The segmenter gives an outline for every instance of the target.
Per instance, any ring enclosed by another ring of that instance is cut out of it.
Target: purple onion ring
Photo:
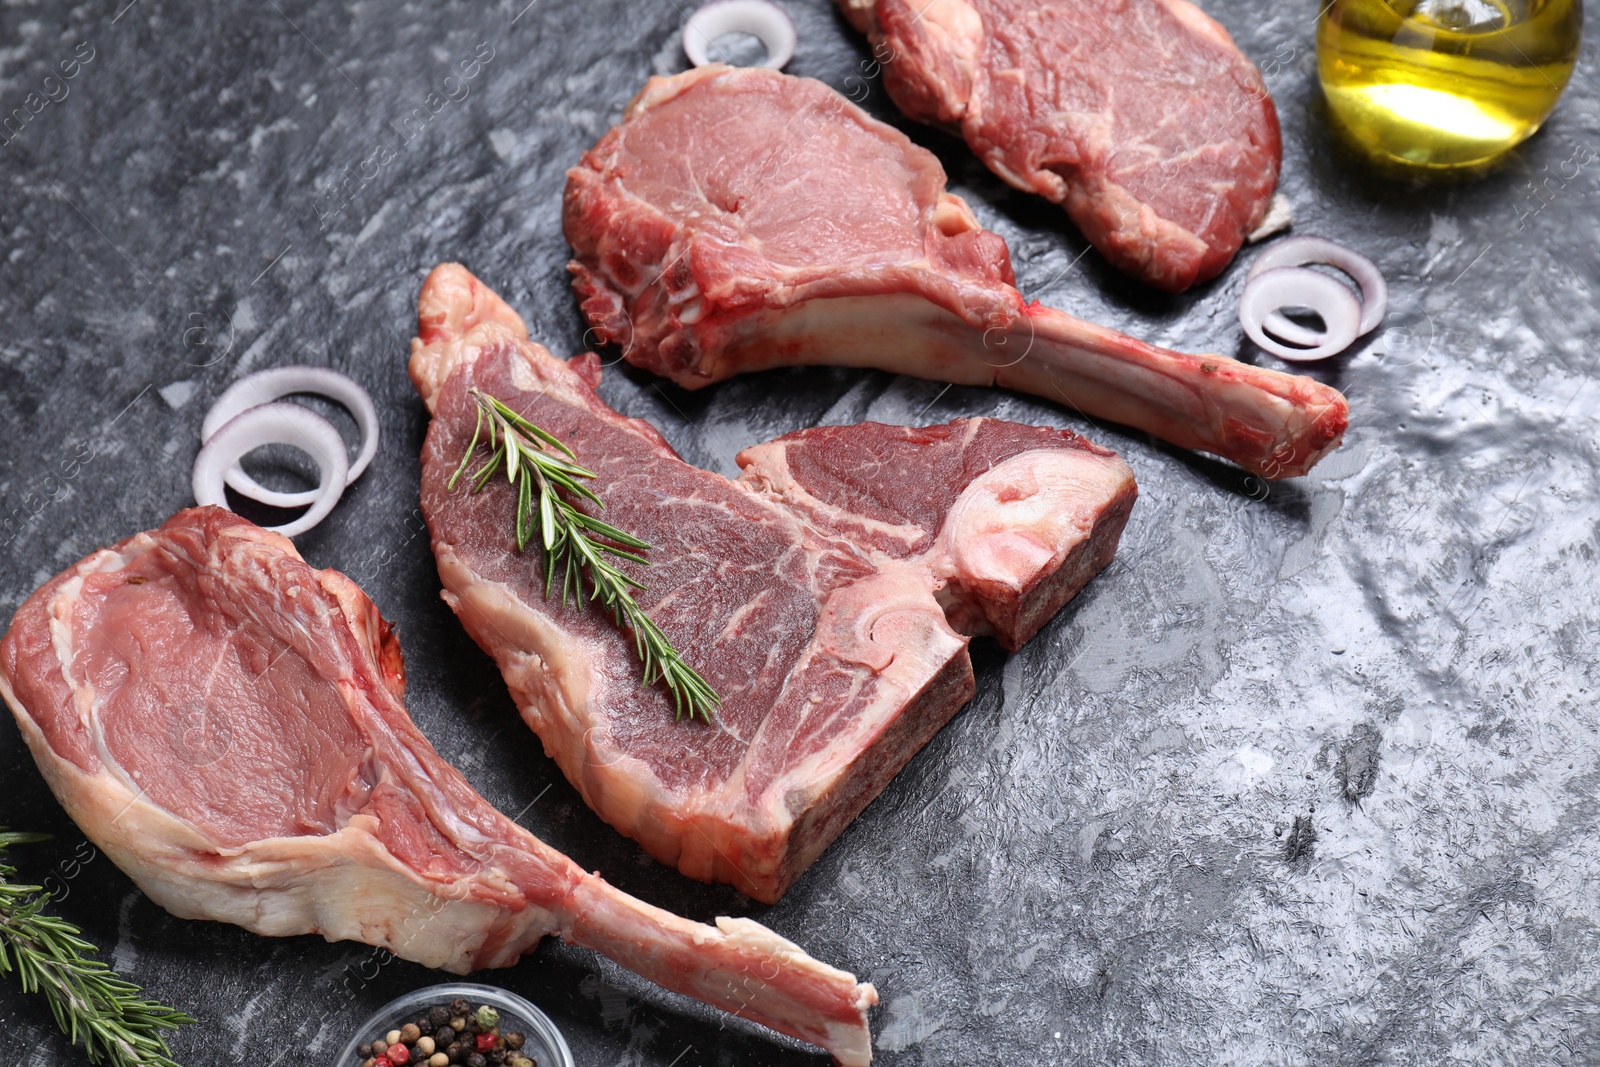
[[[1315,263],[1336,267],[1356,282],[1361,292],[1361,311],[1357,337],[1371,332],[1387,315],[1388,298],[1387,285],[1382,274],[1372,261],[1349,247],[1324,238],[1312,236],[1295,236],[1276,242],[1253,260],[1246,280],[1253,279],[1265,271],[1288,267],[1300,267]],[[1275,314],[1267,320],[1274,334],[1299,343],[1315,344],[1316,334],[1292,323],[1281,315]]]
[[[694,66],[701,67],[710,63],[709,48],[712,42],[727,33],[745,33],[761,39],[767,54],[761,66],[780,70],[792,58],[797,41],[797,33],[793,21],[784,9],[770,0],[713,0],[694,12],[683,27],[682,40],[685,53]]]
[[[299,365],[289,365],[267,369],[242,377],[223,392],[210,409],[202,425],[202,442],[208,442],[226,424],[250,408],[273,402],[293,393],[320,395],[341,404],[350,411],[358,427],[360,439],[356,456],[349,462],[346,485],[354,481],[367,468],[375,454],[379,441],[378,419],[375,405],[367,391],[353,379],[330,368]],[[263,487],[236,463],[224,473],[227,485],[248,498],[275,507],[298,507],[313,503],[318,491],[282,492]]]
[[[1359,335],[1362,308],[1355,295],[1347,285],[1327,275],[1301,267],[1277,267],[1254,275],[1248,282],[1241,297],[1240,320],[1246,332],[1258,346],[1286,360],[1307,361],[1322,359],[1345,350]],[[1303,307],[1316,312],[1326,324],[1325,332],[1304,331],[1320,342],[1311,347],[1295,347],[1276,336],[1268,317],[1284,308]]]
[[[247,453],[263,445],[279,443],[298,448],[310,455],[320,467],[321,477],[309,509],[295,520],[270,529],[290,537],[311,529],[330,513],[347,485],[349,467],[344,440],[333,425],[311,410],[293,403],[270,403],[249,408],[222,425],[199,450],[192,472],[192,485],[197,504],[226,507],[225,475]]]

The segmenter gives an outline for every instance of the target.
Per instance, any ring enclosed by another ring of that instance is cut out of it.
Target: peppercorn
[[[459,997],[452,1000],[449,1007],[452,1014],[463,1016],[470,1012],[470,1003],[464,998]]]
[[[448,1008],[442,1005],[437,1005],[428,1010],[427,1019],[430,1029],[436,1029],[445,1025],[448,1021],[451,1013]]]
[[[406,1044],[397,1044],[390,1047],[386,1054],[391,1063],[398,1067],[403,1067],[411,1061],[411,1050]]]
[[[384,1056],[389,1044],[381,1038],[372,1042],[370,1046],[371,1055],[375,1058]]]
[[[360,1059],[364,1060],[372,1058],[371,1043],[363,1043],[357,1047],[356,1054]]]
[[[520,1056],[510,1061],[510,1067],[536,1067],[535,1062],[529,1058]]]
[[[476,1017],[481,1027],[486,1030],[494,1029],[499,1023],[499,1012],[490,1005],[482,1005],[477,1009]]]
[[[475,1047],[478,1052],[485,1052],[496,1047],[498,1043],[498,1035],[492,1032],[478,1034],[475,1039]]]
[[[485,1054],[489,1064],[493,1067],[500,1067],[506,1062],[507,1050],[500,1047],[495,1047]]]
[[[466,1060],[467,1067],[487,1067],[487,1060],[485,1056],[480,1053],[474,1052],[469,1055]]]
[[[417,1026],[412,1023],[407,1023],[398,1031],[400,1043],[408,1045],[414,1044],[419,1037],[421,1032]]]
[[[435,1042],[439,1046],[447,1046],[456,1040],[457,1036],[457,1032],[452,1028],[447,1025],[441,1025],[433,1035]]]
[[[465,1012],[454,1015],[449,1021],[449,1026],[458,1032],[465,1031],[467,1024]]]
[[[427,1060],[427,1067],[448,1067],[450,1061],[448,1056],[443,1053],[435,1053]]]
[[[515,1050],[520,1050],[523,1046],[525,1042],[525,1037],[522,1033],[514,1031],[509,1031],[502,1034],[505,1045],[509,1048]]]
[[[436,1044],[435,1040],[432,1036],[424,1035],[416,1039],[414,1046],[414,1051],[425,1056],[430,1056],[436,1051]]]
[[[375,1067],[376,1063],[375,1058],[369,1056],[364,1058],[361,1067]]]
[[[450,1045],[446,1051],[452,1064],[463,1064],[471,1051],[466,1044],[459,1042],[455,1042]]]

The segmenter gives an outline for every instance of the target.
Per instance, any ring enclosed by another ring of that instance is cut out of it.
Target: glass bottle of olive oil
[[[1318,21],[1318,70],[1333,120],[1356,146],[1380,162],[1428,168],[1468,167],[1490,161],[1534,133],[1550,113],[1573,72],[1581,38],[1582,0],[1331,0]]]

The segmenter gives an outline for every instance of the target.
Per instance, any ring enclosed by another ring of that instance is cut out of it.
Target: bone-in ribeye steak
[[[1066,431],[975,418],[924,429],[868,425],[820,428],[784,437],[741,453],[742,476],[735,482],[683,462],[649,424],[615,414],[595,393],[599,363],[591,353],[563,363],[532,342],[517,315],[462,267],[444,264],[423,285],[410,371],[434,418],[424,447],[422,502],[447,599],[477,642],[495,658],[523,715],[592,809],[658,858],[694,878],[729,882],[758,899],[773,902],[973,693],[966,634],[994,633],[1009,648],[1024,642],[1111,559],[1136,493],[1130,470],[1117,456]],[[660,685],[642,689],[633,641],[596,607],[546,598],[538,552],[520,555],[512,547],[513,492],[503,479],[476,495],[447,485],[475,429],[474,387],[499,398],[571,446],[596,477],[607,520],[651,542],[650,567],[627,566],[647,584],[639,603],[724,699],[713,724],[675,720],[671,697]]]
[[[982,228],[965,202],[945,192],[945,176],[937,159],[821,83],[765,70],[710,66],[649,82],[622,117],[568,174],[563,227],[576,255],[570,266],[585,315],[601,339],[619,345],[628,360],[692,389],[747,371],[797,364],[866,366],[966,385],[999,384],[1070,405],[1085,415],[1138,427],[1179,446],[1216,453],[1270,479],[1302,474],[1341,440],[1349,410],[1342,394],[1309,378],[1259,368],[1219,355],[1188,355],[1161,349],[1022,298],[1002,238]]]
[[[849,1066],[871,1061],[866,1013],[877,994],[749,919],[718,919],[715,928],[683,919],[616,890],[499,813],[441,758],[410,721],[403,704],[404,672],[399,645],[369,599],[342,573],[307,566],[288,540],[215,507],[182,511],[161,527],[90,555],[43,586],[20,608],[0,646],[0,687],[47,782],[79,828],[158,903],[180,917],[221,920],[272,936],[312,933],[385,947],[403,958],[457,972],[512,964],[548,933],[596,950],[663,986],[823,1047]]]
[[[1060,204],[1092,243],[1117,267],[1165,290],[1180,291],[1218,274],[1264,217],[1277,181],[1282,146],[1275,107],[1258,70],[1237,48],[1226,31],[1188,0],[837,0],[854,25],[873,41],[889,96],[911,118],[957,130],[981,159],[1006,182]]]

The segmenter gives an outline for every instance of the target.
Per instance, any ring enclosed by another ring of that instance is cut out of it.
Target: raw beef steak
[[[954,627],[964,634],[993,634],[1004,648],[1015,652],[1111,559],[1116,537],[1094,536],[1091,521],[1119,531],[1135,496],[1131,477],[1124,482],[1126,494],[1111,500],[1110,513],[1073,506],[1074,501],[1096,501],[1106,490],[1103,467],[1087,464],[1063,447],[1082,440],[1059,431],[987,419],[964,419],[941,426],[915,428],[871,423],[800,431],[740,452],[741,480],[781,501],[816,527],[890,559],[924,561],[942,586],[936,593]]]
[[[748,919],[718,919],[716,928],[688,921],[618,891],[497,812],[428,744],[403,708],[404,668],[398,643],[370,600],[344,574],[307,566],[289,541],[216,507],[182,511],[158,529],[89,556],[40,588],[18,611],[0,646],[0,687],[39,766],[62,805],[87,836],[158,903],[180,917],[221,920],[270,936],[314,933],[381,946],[406,959],[457,972],[512,964],[548,933],[596,950],[664,986],[828,1049],[843,1064],[866,1065],[871,1057],[866,1014],[877,993]]]
[[[965,202],[945,192],[945,176],[936,158],[821,83],[764,70],[708,66],[669,78],[653,78],[612,128],[568,174],[563,225],[576,257],[569,266],[585,315],[601,340],[620,346],[627,360],[693,389],[745,371],[800,364],[865,366],[968,385],[998,384],[1067,404],[1087,416],[1135,426],[1179,446],[1216,453],[1270,479],[1302,474],[1342,439],[1349,408],[1341,393],[1309,378],[1255,367],[1220,355],[1188,355],[1165,350],[1022,299],[1003,239],[981,227]]]
[[[747,450],[737,482],[685,464],[649,424],[617,415],[594,393],[600,370],[592,353],[563,363],[532,342],[517,315],[461,267],[444,264],[424,284],[410,370],[434,417],[424,446],[422,500],[447,599],[475,640],[498,661],[520,711],[592,809],[659,859],[695,878],[728,882],[760,900],[774,901],[973,693],[966,635],[993,632],[1011,648],[1025,640],[1111,558],[1136,493],[1130,471],[1118,457],[1066,431],[974,419],[919,431],[870,425],[814,429]],[[650,567],[626,566],[648,585],[638,601],[724,699],[711,724],[675,720],[671,696],[660,685],[643,689],[632,640],[595,607],[546,598],[540,559],[512,548],[513,490],[501,479],[477,495],[447,485],[477,425],[473,389],[493,395],[572,446],[596,477],[607,520],[651,542]]]
[[[1241,53],[1225,30],[1188,0],[837,0],[852,22],[872,39],[889,95],[909,117],[955,130],[995,173],[1012,185],[1060,204],[1094,246],[1117,267],[1161,289],[1180,291],[1218,274],[1264,217],[1277,182],[1282,147],[1275,107],[1257,68]]]

